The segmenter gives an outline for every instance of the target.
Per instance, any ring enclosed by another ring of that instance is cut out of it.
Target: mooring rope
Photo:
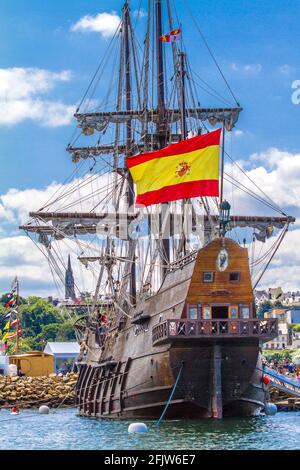
[[[169,406],[175,391],[181,374],[184,364],[184,362],[182,362],[181,366],[179,371],[175,382],[168,400],[163,411],[163,412],[158,420],[155,425],[155,426],[159,426]]]

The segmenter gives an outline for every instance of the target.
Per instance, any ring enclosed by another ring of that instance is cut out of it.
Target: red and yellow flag
[[[136,185],[137,194],[136,203],[145,205],[145,206],[187,198],[202,196],[219,196],[219,152],[221,129],[191,138],[169,146],[160,150],[146,153],[127,158],[127,166]]]
[[[163,42],[169,42],[176,41],[178,37],[181,33],[181,29],[179,28],[176,29],[171,31],[170,33],[160,36],[160,40]]]

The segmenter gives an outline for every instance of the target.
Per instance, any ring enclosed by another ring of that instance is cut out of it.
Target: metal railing
[[[153,345],[170,340],[190,338],[188,339],[215,337],[230,337],[234,338],[239,337],[255,337],[263,339],[271,339],[278,336],[278,319],[235,319],[203,320],[169,319],[153,327],[152,332],[152,337]]]

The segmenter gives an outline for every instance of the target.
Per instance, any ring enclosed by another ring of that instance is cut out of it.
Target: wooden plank
[[[220,419],[223,417],[222,396],[222,372],[221,368],[222,356],[221,346],[217,344],[213,346],[212,355],[212,371],[211,369],[212,377],[212,417],[215,418]]]
[[[187,296],[187,302],[190,304],[232,304],[252,304],[254,300],[250,273],[249,268],[248,252],[246,248],[242,248],[235,241],[228,239],[216,239],[203,249],[199,251]],[[218,271],[216,263],[218,254],[223,247],[227,250],[229,260],[227,269],[222,272]],[[212,283],[207,283],[203,282],[203,272],[214,272],[214,279]],[[240,272],[240,280],[233,282],[229,280],[229,276],[230,272]]]

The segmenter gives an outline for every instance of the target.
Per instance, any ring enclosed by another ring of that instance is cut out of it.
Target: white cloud
[[[233,133],[236,137],[240,137],[244,136],[245,132],[241,130],[234,130]]]
[[[300,153],[293,153],[275,148],[270,148],[263,152],[253,154],[246,160],[238,163],[246,168],[246,164],[252,163],[252,168],[246,171],[248,177],[260,188],[277,204],[281,207],[291,211],[293,215],[300,214],[300,192],[299,188],[300,170]],[[252,210],[266,211],[266,208],[247,195],[242,193],[237,194],[236,190],[234,190],[236,204],[239,208],[240,212],[247,210],[247,213]],[[256,193],[258,192],[257,187],[250,183],[248,178],[244,175],[234,166],[228,164],[225,169],[226,173],[232,176],[241,183],[250,188]],[[227,184],[227,189],[230,196],[232,192],[231,187]]]
[[[138,10],[134,10],[133,13],[133,17],[138,18],[143,18],[147,16],[147,11],[144,9],[142,8]]]
[[[37,189],[33,188],[22,190],[12,188],[4,194],[0,196],[0,223],[3,222],[17,224],[24,224],[29,218],[29,211],[33,212],[41,209],[52,200],[51,210],[56,211],[67,205],[70,211],[90,211],[97,203],[100,194],[102,199],[107,192],[109,193],[110,189],[103,189],[107,184],[111,184],[113,177],[113,173],[99,175],[90,173],[66,184],[54,182],[42,189]]]
[[[300,245],[300,231],[298,228],[297,230],[289,231],[286,235],[281,245],[268,269],[261,280],[259,287],[261,288],[265,288],[277,286],[281,286],[284,291],[299,290],[300,286],[300,251],[294,248]],[[274,237],[269,240],[266,248],[270,247],[274,241]]]
[[[6,237],[0,238],[0,279],[1,293],[8,290],[14,277],[18,276],[20,283],[20,292],[21,296],[36,295],[45,297],[50,295],[64,297],[64,288],[58,277],[52,267],[52,272],[49,266],[48,260],[42,251],[43,247],[39,244],[37,248],[30,238],[24,235],[18,235],[13,237]],[[66,243],[58,242],[63,265],[58,262],[62,277],[64,277],[68,256],[71,253],[72,264],[75,282],[79,290],[92,289],[93,283],[93,278],[90,272],[85,274],[85,279],[82,283],[83,270],[85,270],[77,260],[75,255],[76,247]],[[54,245],[57,250],[56,241]]]
[[[0,82],[1,98],[4,100],[15,100],[27,98],[37,94],[45,93],[53,89],[57,82],[64,82],[69,81],[71,77],[71,73],[67,70],[57,73],[43,69],[31,68],[21,68],[13,67],[15,68],[0,69]]]
[[[8,290],[14,276],[18,275],[21,282],[21,295],[27,295],[35,293],[38,295],[44,295],[45,292],[55,292],[52,276],[45,258],[41,251],[37,249],[30,239],[24,235],[20,235],[14,237],[0,238],[0,283],[3,292]],[[24,291],[25,284],[27,288],[26,294]]]
[[[65,104],[60,101],[54,101],[42,98],[41,95],[45,95],[55,88],[59,82],[68,82],[71,78],[71,72],[66,70],[57,73],[42,69],[32,68],[16,68],[0,69],[0,103],[1,107],[0,122],[0,126],[16,124],[28,119],[35,121],[44,126],[53,127],[67,125],[71,122],[75,108],[75,106]]]
[[[114,10],[110,13],[99,13],[93,16],[91,15],[86,15],[81,18],[75,24],[71,26],[70,30],[73,32],[81,32],[85,33],[96,32],[100,33],[104,38],[107,38],[113,36],[117,29],[120,23],[121,19]]]
[[[262,66],[261,64],[242,64],[232,63],[231,65],[231,69],[235,72],[243,73],[245,75],[257,75],[261,72],[263,67]]]
[[[52,210],[56,210],[70,203],[69,210],[80,211],[91,210],[93,205],[98,202],[97,191],[102,189],[109,176],[100,176],[93,181],[92,185],[86,183],[91,174],[66,185],[54,183],[42,189],[29,189],[23,190],[11,189],[0,197],[0,223],[5,229],[9,223],[14,225],[13,229],[28,220],[28,210],[37,210],[45,205],[53,195],[69,191],[69,196],[54,205]],[[294,216],[300,215],[300,193],[297,188],[300,177],[300,154],[289,152],[275,148],[271,148],[263,152],[251,155],[247,162],[252,164],[252,168],[246,174],[279,205]],[[0,235],[0,286],[9,285],[13,276],[19,273],[26,294],[35,292],[40,295],[52,294],[57,295],[56,290],[47,261],[34,244],[20,233],[6,231]],[[281,285],[285,289],[291,289],[300,288],[300,250],[295,249],[300,243],[300,229],[296,225],[295,229],[291,228],[262,281],[260,286]],[[225,183],[225,197],[232,203],[232,214],[275,214],[244,193],[238,191]],[[89,288],[93,285],[90,273],[81,267],[73,254],[73,267],[76,279],[81,288]],[[258,188],[251,186],[249,180],[234,167],[226,165],[226,173],[233,176],[241,183],[258,193]],[[58,243],[62,252],[65,261],[69,252],[73,253],[80,248],[67,239]],[[96,200],[77,205],[75,202],[87,198],[92,188]],[[274,241],[273,236],[266,244],[262,245],[257,241],[257,255],[262,247],[262,254]],[[77,189],[72,195],[69,190],[81,184],[80,195]],[[247,169],[242,160],[238,163]]]
[[[288,76],[295,70],[294,67],[291,66],[287,64],[285,64],[279,67],[279,72],[283,75]]]

